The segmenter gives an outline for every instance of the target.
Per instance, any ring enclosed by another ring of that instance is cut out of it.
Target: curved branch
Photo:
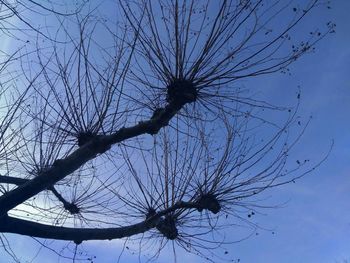
[[[49,239],[64,240],[73,241],[77,243],[80,243],[85,240],[106,240],[117,239],[134,235],[145,232],[150,229],[156,226],[156,220],[146,220],[142,222],[128,226],[123,227],[99,229],[100,228],[74,228],[55,226],[47,225],[6,216],[1,219],[0,232],[5,233],[12,233],[35,237]]]
[[[109,150],[112,145],[143,134],[156,134],[163,127],[167,126],[171,118],[187,103],[180,103],[176,101],[170,103],[159,112],[157,116],[153,117],[149,120],[140,122],[136,125],[126,128],[122,128],[112,135],[100,135],[90,141],[79,148],[64,159],[59,159],[55,161],[52,167],[41,175],[27,182],[8,192],[0,197],[0,216],[5,215],[10,210],[22,203],[31,197],[48,188],[64,178],[79,168],[88,161],[94,159],[99,154],[101,154]]]
[[[201,205],[195,202],[179,202],[169,208],[161,211],[141,222],[127,226],[112,228],[73,228],[47,225],[8,216],[5,216],[0,219],[0,233],[11,233],[47,239],[64,240],[73,241],[77,243],[80,243],[85,240],[104,240],[119,239],[124,237],[128,237],[145,232],[157,226],[161,217],[165,215],[180,209],[196,209],[203,208]]]

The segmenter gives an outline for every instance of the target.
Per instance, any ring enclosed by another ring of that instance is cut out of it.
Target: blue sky
[[[350,138],[347,131],[350,127],[349,117],[350,107],[350,44],[349,18],[350,2],[343,0],[333,2],[331,13],[332,19],[337,23],[337,33],[328,38],[320,43],[315,54],[305,57],[297,63],[292,66],[292,76],[275,76],[270,79],[273,93],[277,101],[294,92],[293,87],[301,84],[302,90],[301,115],[305,117],[312,115],[312,121],[298,147],[300,153],[316,158],[326,151],[333,138],[334,146],[328,159],[313,173],[305,177],[295,184],[288,185],[271,193],[278,200],[289,200],[284,208],[267,211],[267,215],[260,221],[262,225],[275,230],[274,236],[270,230],[241,243],[232,246],[232,252],[237,254],[245,262],[278,262],[293,263],[298,262],[323,263],[340,261],[344,259],[350,259],[350,212],[349,192],[350,186],[349,156],[350,148]],[[326,19],[323,13],[312,19]]]
[[[228,252],[234,260],[246,263],[297,263],[301,262],[314,263],[331,263],[350,258],[350,167],[349,163],[350,145],[350,40],[350,1],[344,0],[333,1],[331,10],[327,14],[320,12],[310,17],[308,23],[317,23],[327,21],[331,18],[337,25],[336,33],[328,37],[318,44],[316,53],[304,57],[291,67],[292,76],[276,74],[245,81],[244,85],[248,87],[263,84],[260,94],[268,100],[282,105],[291,103],[295,97],[300,84],[302,100],[299,113],[305,121],[312,114],[312,120],[301,141],[293,152],[297,156],[305,156],[314,160],[320,160],[326,153],[334,139],[334,146],[327,160],[315,171],[295,183],[275,189],[266,194],[271,203],[282,204],[276,209],[266,209],[262,215],[257,215],[255,220],[263,228],[255,235],[241,242],[226,246]],[[109,263],[116,263],[123,246],[123,241],[89,242],[83,247],[98,257],[94,262]],[[14,250],[21,251],[23,258],[30,255],[34,256],[32,247],[35,243],[29,238],[9,235]],[[52,253],[43,249],[34,262],[72,262],[59,259]],[[119,262],[139,262],[139,257],[126,249]],[[203,259],[191,255],[181,254],[178,259],[179,262],[203,262]],[[172,254],[170,247],[162,253],[157,261],[161,263],[169,262],[169,258]],[[1,262],[8,262],[5,254],[0,251]],[[228,230],[230,235],[235,236],[235,228]],[[141,262],[145,260],[141,256]]]

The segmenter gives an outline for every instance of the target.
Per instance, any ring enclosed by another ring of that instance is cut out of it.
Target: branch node
[[[176,222],[174,217],[170,215],[168,215],[163,218],[160,221],[157,225],[156,227],[161,234],[163,234],[163,236],[170,240],[175,240],[178,236],[178,231],[176,227]]]
[[[214,214],[216,214],[221,210],[221,206],[215,195],[209,193],[207,194],[201,195],[197,202],[198,206],[197,210],[200,212],[202,212],[204,208],[205,209],[210,211]]]
[[[82,242],[82,240],[75,240],[73,241],[76,245],[80,245]]]
[[[198,94],[198,92],[195,86],[191,81],[184,79],[174,79],[167,87],[167,95],[166,99],[168,103],[178,105],[186,105],[184,104],[195,102],[197,98]]]
[[[78,214],[80,211],[79,207],[76,204],[67,202],[67,203],[64,204],[64,208],[72,214]]]

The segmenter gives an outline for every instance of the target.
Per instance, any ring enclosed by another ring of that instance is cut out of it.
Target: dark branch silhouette
[[[300,93],[296,94],[296,107],[279,107],[259,99],[252,87],[245,89],[239,87],[240,80],[275,73],[289,73],[288,66],[304,55],[313,52],[317,43],[335,30],[335,24],[329,22],[325,27],[310,31],[301,30],[306,17],[319,8],[327,7],[328,3],[314,0],[303,3],[255,0],[237,1],[230,0],[214,1],[116,1],[118,17],[105,16],[113,4],[83,5],[68,10],[69,3],[45,5],[36,1],[29,0],[16,2],[0,1],[0,28],[2,36],[17,44],[0,51],[0,97],[2,101],[0,120],[0,232],[17,234],[39,238],[72,241],[77,245],[88,240],[106,240],[127,238],[140,240],[140,244],[149,240],[159,240],[159,250],[169,241],[186,251],[206,257],[228,241],[220,236],[223,227],[233,227],[239,223],[255,230],[258,226],[250,219],[265,206],[257,198],[265,191],[292,182],[311,172],[323,162],[305,160],[289,161],[289,154],[301,138],[308,123],[302,125],[298,113]],[[38,26],[44,22],[48,13],[53,20],[46,27]],[[16,260],[15,253],[3,245],[8,254]],[[269,119],[269,111],[280,115]],[[30,15],[39,18],[33,24]]]

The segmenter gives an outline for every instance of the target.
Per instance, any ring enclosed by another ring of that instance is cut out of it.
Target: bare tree
[[[253,229],[257,227],[250,218],[263,206],[256,197],[266,190],[292,182],[313,170],[319,163],[310,164],[309,160],[287,163],[288,155],[306,128],[297,126],[297,108],[278,107],[252,96],[248,89],[239,88],[239,80],[277,72],[287,73],[289,65],[313,50],[318,41],[334,31],[335,24],[328,23],[324,29],[297,33],[305,17],[316,8],[325,7],[327,3],[315,0],[306,3],[278,1],[146,1],[118,1],[119,18],[107,19],[102,14],[103,5],[96,8],[83,9],[71,16],[61,16],[59,12],[32,1],[27,1],[37,7],[55,14],[59,22],[55,30],[34,30],[37,34],[34,44],[5,57],[1,65],[1,98],[4,102],[1,118],[1,164],[0,231],[38,238],[72,241],[77,245],[89,240],[139,239],[143,251],[147,248],[156,254],[167,244],[209,258],[223,244],[229,241],[222,234],[223,227],[246,225]],[[2,22],[19,13],[8,7],[0,14]],[[281,112],[285,117],[283,122],[268,118],[268,111]],[[5,235],[2,235],[3,249],[7,248]]]

